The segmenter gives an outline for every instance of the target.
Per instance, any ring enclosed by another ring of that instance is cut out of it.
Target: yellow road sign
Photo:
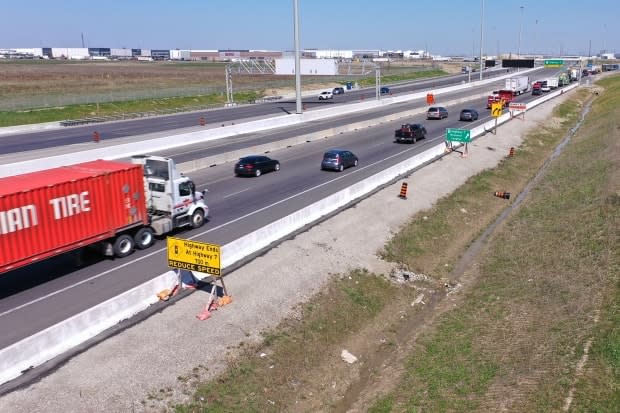
[[[492,103],[491,109],[491,113],[493,117],[498,117],[502,115],[503,109],[503,103],[501,102],[494,102],[496,103]]]
[[[221,276],[221,255],[220,251],[221,247],[219,245],[202,242],[181,239],[172,237],[167,237],[167,258],[169,267],[183,269],[205,273],[216,276]]]

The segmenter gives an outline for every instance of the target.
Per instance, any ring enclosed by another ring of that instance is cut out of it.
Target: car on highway
[[[408,123],[406,124],[402,124],[400,128],[395,130],[394,134],[396,142],[401,143],[416,143],[420,139],[425,139],[427,132],[424,126],[420,124],[412,123]]]
[[[333,99],[333,92],[331,91],[323,91],[318,95],[318,99],[320,100],[324,100]]]
[[[479,116],[478,112],[474,109],[463,109],[462,111],[461,109],[459,120],[462,121],[471,121],[478,120]]]
[[[345,92],[343,87],[335,87],[332,92],[333,95],[342,94],[346,93]]]
[[[390,89],[387,87],[381,87],[380,89],[380,93],[383,94],[388,94],[390,93]]]
[[[280,164],[278,160],[272,159],[266,156],[257,155],[241,157],[234,165],[234,174],[237,176],[244,175],[257,177],[266,172],[275,171],[280,171]]]
[[[427,119],[440,119],[447,118],[448,116],[448,112],[446,108],[444,107],[430,107],[427,111]]]
[[[324,153],[323,158],[321,164],[321,170],[329,169],[338,171],[342,172],[345,168],[358,165],[358,157],[348,150],[342,149],[330,149]]]

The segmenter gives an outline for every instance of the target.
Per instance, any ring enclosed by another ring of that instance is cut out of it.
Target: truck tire
[[[191,218],[191,224],[192,228],[201,228],[205,221],[204,212],[202,209],[197,209],[193,214]]]
[[[122,234],[115,239],[113,243],[113,249],[114,255],[118,258],[122,258],[127,256],[132,253],[135,245],[133,237],[127,234]]]
[[[141,250],[146,249],[153,245],[155,240],[153,232],[151,228],[145,227],[138,230],[133,237],[136,248]]]

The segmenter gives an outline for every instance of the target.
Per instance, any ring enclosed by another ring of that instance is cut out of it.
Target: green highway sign
[[[560,59],[547,59],[549,60],[544,60],[544,66],[547,67],[559,67],[564,65],[564,60]]]
[[[461,129],[447,128],[446,131],[446,140],[454,142],[458,142],[465,143],[471,142],[471,137],[470,130]]]

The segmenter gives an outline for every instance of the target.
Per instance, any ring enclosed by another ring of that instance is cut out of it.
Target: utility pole
[[[296,113],[301,115],[302,111],[301,82],[300,54],[299,33],[299,0],[293,0],[294,10],[294,32],[295,54],[295,76],[296,98]]]

